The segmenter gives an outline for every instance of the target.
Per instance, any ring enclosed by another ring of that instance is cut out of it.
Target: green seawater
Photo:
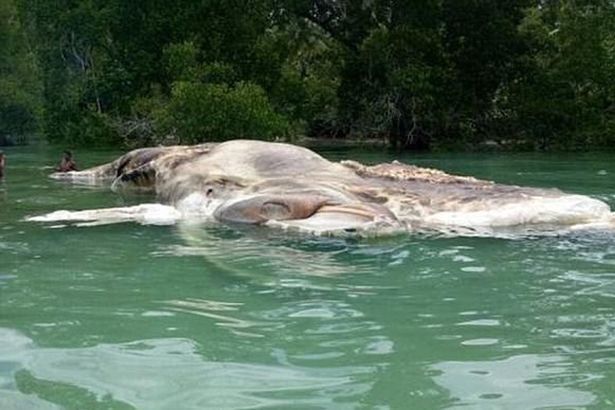
[[[308,237],[263,229],[222,226],[144,226],[133,224],[81,227],[25,222],[22,218],[61,209],[82,209],[129,205],[151,199],[138,196],[119,196],[105,188],[66,184],[46,178],[62,150],[36,146],[6,149],[8,170],[0,186],[0,409],[555,409],[615,409],[615,234],[601,231],[514,240],[413,235],[363,240]],[[615,205],[615,154],[442,154],[404,155],[400,160],[505,183],[550,187],[590,195]],[[330,159],[350,158],[370,163],[392,160],[395,156],[379,151],[331,149],[320,151]],[[75,157],[82,168],[113,159],[119,153],[78,151]]]

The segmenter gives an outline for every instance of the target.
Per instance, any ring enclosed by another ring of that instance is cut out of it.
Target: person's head
[[[68,160],[72,159],[72,152],[68,150],[65,150],[63,153],[63,155],[64,159]]]
[[[0,161],[3,161],[5,157],[5,156],[4,152],[0,150]]]

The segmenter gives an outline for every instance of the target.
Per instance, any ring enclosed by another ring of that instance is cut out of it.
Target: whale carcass
[[[82,171],[52,174],[53,178],[94,184],[109,183],[113,191],[146,190],[155,194],[156,202],[129,207],[74,211],[57,211],[46,215],[30,217],[33,221],[72,221],[89,224],[129,221],[165,224],[180,221],[214,221],[229,223],[260,225],[321,235],[352,234],[378,235],[402,232],[439,232],[466,235],[494,235],[513,232],[539,233],[586,226],[612,227],[614,219],[609,206],[604,202],[584,195],[570,194],[558,190],[505,185],[396,162],[368,166],[354,161],[332,162],[306,148],[289,144],[246,140],[233,140],[225,143],[146,148],[131,151],[112,162]]]

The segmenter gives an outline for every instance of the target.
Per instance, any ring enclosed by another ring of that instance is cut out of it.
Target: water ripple
[[[578,377],[563,356],[520,355],[501,360],[489,361],[442,362],[430,367],[438,373],[433,378],[437,384],[449,391],[451,399],[450,409],[515,408],[527,408],[530,403],[532,408],[566,408],[587,406],[595,402],[595,396],[591,393],[567,386],[572,377],[579,381]],[[585,374],[583,379],[588,380],[594,377],[590,374]]]
[[[14,360],[19,363],[19,370],[12,369],[17,385],[0,387],[3,397],[8,393],[19,398],[15,402],[24,403],[37,401],[19,395],[15,389],[27,390],[53,402],[55,395],[43,386],[55,386],[56,391],[71,388],[72,394],[81,403],[101,403],[111,401],[141,409],[163,409],[176,408],[179,402],[182,409],[237,409],[271,407],[287,408],[294,406],[343,409],[355,407],[338,400],[342,397],[352,397],[369,390],[369,384],[359,381],[376,369],[366,367],[350,367],[330,369],[211,361],[201,356],[196,345],[189,339],[152,339],[120,344],[101,344],[86,348],[37,348],[27,337],[8,329],[0,329],[0,338],[3,348],[3,360]],[[54,408],[50,404],[33,408]]]

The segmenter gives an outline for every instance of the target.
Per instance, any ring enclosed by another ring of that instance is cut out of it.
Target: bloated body
[[[132,151],[110,163],[84,171],[56,174],[54,178],[93,182],[111,181],[113,190],[147,189],[155,193],[159,201],[173,209],[173,219],[205,219],[223,222],[256,224],[319,234],[358,233],[373,235],[411,231],[431,231],[489,235],[520,227],[541,230],[585,224],[612,224],[612,214],[607,204],[587,196],[567,194],[555,189],[541,189],[502,185],[469,177],[453,176],[440,171],[396,163],[368,166],[352,161],[332,162],[305,148],[287,144],[242,140],[236,140],[218,144],[148,148]],[[82,220],[97,221],[93,210],[86,217]],[[101,220],[108,218],[110,210],[100,210]],[[72,220],[80,219],[73,212]]]

